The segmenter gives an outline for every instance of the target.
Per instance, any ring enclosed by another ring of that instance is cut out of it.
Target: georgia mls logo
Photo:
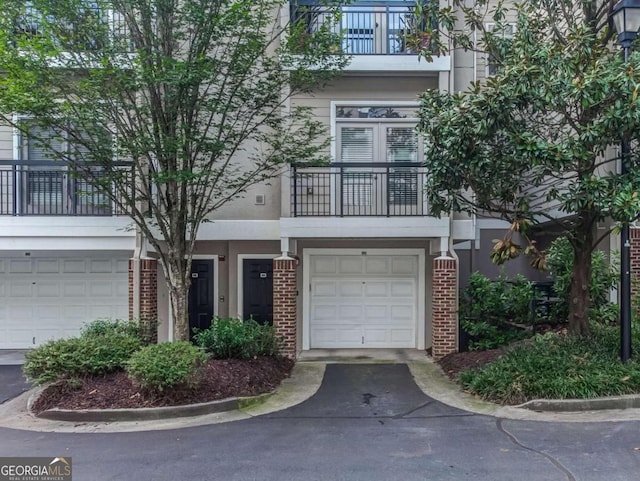
[[[0,481],[71,481],[72,471],[71,457],[57,457],[53,458],[33,457],[20,457],[12,458],[4,457],[0,459]]]

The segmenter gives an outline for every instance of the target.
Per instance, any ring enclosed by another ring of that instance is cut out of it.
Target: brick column
[[[143,336],[153,343],[157,342],[157,272],[158,264],[156,259],[148,258],[144,258],[139,261],[139,317],[137,320],[140,324]],[[134,319],[135,315],[134,310],[134,299],[135,291],[134,287],[135,279],[135,259],[129,259],[129,315],[130,319]]]
[[[640,286],[640,228],[630,228],[630,247],[631,281],[631,286],[632,308],[637,305],[636,298],[639,294]]]
[[[434,260],[433,267],[433,283],[432,300],[433,310],[432,314],[433,326],[432,355],[437,360],[453,352],[458,352],[458,307],[457,284],[457,268],[455,259],[448,257],[439,257]]]
[[[296,278],[296,260],[288,257],[281,257],[274,259],[273,270],[273,323],[276,335],[282,338],[281,349],[281,354],[295,360],[297,352],[296,339],[297,316],[296,295],[297,291]]]

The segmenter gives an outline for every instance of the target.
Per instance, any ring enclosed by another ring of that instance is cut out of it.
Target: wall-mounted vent
[[[255,205],[265,205],[265,195],[263,194],[259,194],[255,196]]]

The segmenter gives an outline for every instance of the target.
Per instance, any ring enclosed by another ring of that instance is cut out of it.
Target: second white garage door
[[[49,340],[77,335],[84,323],[100,318],[128,319],[128,255],[110,256],[88,253],[74,257],[59,257],[51,256],[12,258],[0,258],[0,349],[24,349],[34,347]]]
[[[418,307],[418,256],[404,255],[311,255],[310,260],[310,348],[415,348]]]

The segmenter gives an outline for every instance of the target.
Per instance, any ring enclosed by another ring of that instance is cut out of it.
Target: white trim
[[[346,72],[418,72],[439,72],[451,70],[451,56],[447,55],[439,56],[433,56],[431,61],[427,61],[416,55],[395,55],[353,55],[350,61],[343,70]]]
[[[303,257],[303,268],[302,299],[303,303],[302,320],[302,350],[310,350],[310,296],[308,287],[310,284],[310,257],[314,255],[360,255],[364,250],[371,255],[409,255],[418,256],[418,279],[416,333],[416,349],[421,350],[425,350],[426,306],[426,257],[424,249],[353,249],[311,248],[304,250]]]
[[[402,238],[437,238],[450,235],[450,217],[437,218],[416,216],[417,217],[291,217],[284,217],[280,219],[280,230],[282,236],[296,239],[305,238],[389,238],[393,239]]]
[[[275,254],[237,254],[237,315],[241,320],[243,317],[243,302],[244,298],[243,287],[243,264],[245,259],[275,259],[282,255],[279,253]]]
[[[235,240],[280,240],[279,222],[278,218],[273,220],[210,220],[202,224],[199,228],[197,238],[198,241],[205,240],[220,240],[224,241]],[[154,229],[154,234],[159,234],[159,230]]]

